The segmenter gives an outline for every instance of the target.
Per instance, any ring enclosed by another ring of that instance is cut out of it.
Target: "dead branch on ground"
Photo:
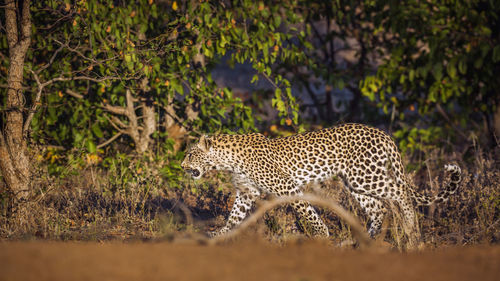
[[[330,209],[333,211],[350,226],[356,239],[359,243],[361,247],[367,247],[371,245],[372,241],[362,226],[355,217],[337,203],[331,200],[326,200],[318,196],[311,194],[305,194],[301,196],[289,196],[279,197],[266,202],[259,208],[255,212],[236,228],[225,234],[208,240],[208,244],[213,245],[234,237],[238,235],[250,226],[252,225],[268,211],[278,206],[291,203],[298,200],[302,200],[307,201],[312,204]]]

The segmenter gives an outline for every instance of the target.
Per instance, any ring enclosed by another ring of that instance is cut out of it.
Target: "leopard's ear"
[[[208,152],[210,148],[212,145],[212,141],[209,136],[205,135],[202,135],[200,138],[198,145],[201,150],[207,152]]]

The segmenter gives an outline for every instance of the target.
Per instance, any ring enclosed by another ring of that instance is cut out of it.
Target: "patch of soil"
[[[250,241],[214,246],[199,245],[193,242],[177,243],[89,243],[67,242],[0,242],[0,280],[180,280],[349,280],[463,280],[498,280],[500,273],[500,246],[457,247],[408,253],[352,250],[344,250],[318,242],[292,243],[283,246],[250,240]]]

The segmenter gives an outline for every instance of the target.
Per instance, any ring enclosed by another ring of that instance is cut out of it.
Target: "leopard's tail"
[[[445,188],[438,193],[438,194],[434,196],[430,196],[418,193],[413,188],[409,188],[412,199],[416,202],[416,205],[421,205],[425,206],[430,205],[434,203],[439,203],[447,201],[450,195],[454,194],[457,190],[462,178],[461,177],[461,170],[459,166],[455,164],[448,164],[444,166],[447,178],[449,174],[449,181]]]

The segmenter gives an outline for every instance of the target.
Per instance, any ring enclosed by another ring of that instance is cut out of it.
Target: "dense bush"
[[[0,102],[0,138],[3,220],[17,211],[11,200],[19,194],[8,176],[22,175],[30,193],[29,204],[68,202],[83,206],[95,192],[108,210],[118,210],[127,219],[143,211],[150,195],[160,197],[177,187],[194,187],[184,179],[179,163],[191,139],[205,133],[242,133],[259,129],[273,135],[284,135],[314,126],[328,126],[345,121],[359,121],[385,127],[398,141],[403,153],[423,152],[411,169],[425,168],[424,160],[436,146],[460,150],[453,159],[469,157],[468,161],[475,162],[479,156],[472,147],[498,147],[500,86],[498,78],[500,57],[499,8],[491,1],[461,1],[450,3],[431,1],[248,1],[199,1],[139,0],[131,1],[69,0],[29,1],[7,2],[0,12],[1,28],[8,36],[0,36],[0,87],[7,89]],[[212,70],[222,63],[250,66],[253,72],[248,82],[263,80],[270,86],[262,91],[239,93],[214,81]],[[20,41],[31,39],[22,70],[22,85],[10,77],[16,45],[11,43],[13,25],[19,28],[16,35]],[[51,193],[61,195],[59,187],[83,190],[74,178],[92,175],[83,185],[92,187],[87,195],[70,191],[64,199],[50,197]],[[31,155],[29,168],[7,169],[9,163],[19,160],[13,152]],[[491,222],[498,218],[497,195],[491,189],[486,192],[494,197],[487,203],[491,217],[484,221]],[[490,163],[487,178],[495,178],[495,163]],[[338,93],[350,96],[347,100],[336,99]],[[197,186],[187,192],[207,191]],[[113,205],[115,201],[127,207],[119,208]],[[267,121],[259,120],[266,114],[270,116]],[[27,25],[26,12],[32,16]]]

